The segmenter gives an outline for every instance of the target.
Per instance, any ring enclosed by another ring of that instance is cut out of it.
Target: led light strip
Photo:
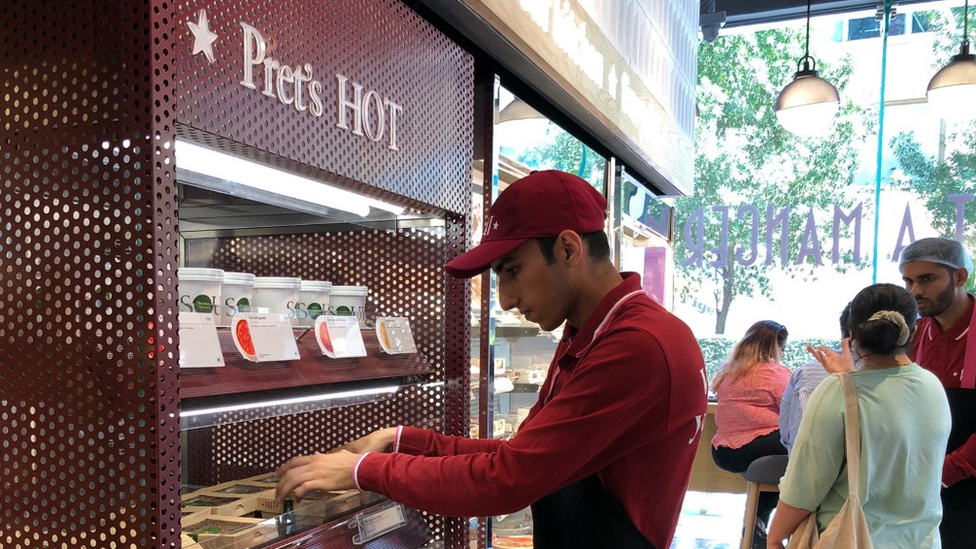
[[[272,167],[201,146],[184,140],[177,140],[176,148],[177,166],[182,169],[233,182],[247,187],[315,205],[338,209],[364,217],[368,216],[371,207],[379,209],[398,215],[402,214],[406,208],[337,188],[321,182],[276,169]]]
[[[266,407],[275,407],[314,402],[373,395],[394,394],[400,387],[395,385],[375,388],[321,394],[308,396],[231,405],[181,412],[180,417],[186,418],[205,415],[248,410]]]

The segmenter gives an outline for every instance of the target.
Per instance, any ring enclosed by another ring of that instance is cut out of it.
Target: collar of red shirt
[[[971,294],[967,294],[970,302],[966,312],[947,330],[942,331],[944,337],[951,340],[957,340],[965,336],[970,327],[970,320],[973,314],[974,300],[976,297]],[[941,331],[937,320],[933,317],[926,328],[926,336],[930,341],[935,335],[934,330]]]
[[[569,345],[562,357],[575,359],[564,365],[561,360],[560,365],[569,368],[587,347],[591,344],[597,330],[619,301],[628,294],[642,289],[640,276],[636,273],[630,272],[621,273],[623,281],[606,295],[587,319],[581,328],[577,329],[567,324],[564,329],[564,334],[561,342],[561,346]]]

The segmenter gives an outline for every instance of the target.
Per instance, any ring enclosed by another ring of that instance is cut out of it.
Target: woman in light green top
[[[951,419],[944,391],[936,376],[912,363],[906,353],[918,315],[916,301],[906,289],[890,284],[875,284],[860,291],[851,303],[850,326],[851,339],[845,339],[841,355],[824,347],[807,349],[831,372],[856,370],[850,374],[858,394],[861,441],[861,503],[875,548],[941,548],[938,527],[942,514],[940,494],[942,468]],[[837,376],[828,377],[810,397],[785,474],[780,484],[780,500],[768,533],[768,548],[782,549],[784,541],[810,512],[816,512],[819,529],[823,530],[840,509],[849,494],[845,454],[845,402]]]

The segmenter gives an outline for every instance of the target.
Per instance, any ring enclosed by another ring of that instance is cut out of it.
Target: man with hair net
[[[916,299],[920,315],[910,349],[909,355],[916,363],[934,373],[945,387],[952,415],[952,426],[943,469],[943,486],[942,495],[944,514],[940,530],[943,549],[972,548],[976,534],[976,329],[970,330],[976,323],[975,297],[965,291],[965,286],[973,267],[972,260],[959,242],[943,238],[924,238],[903,249],[899,266],[906,287]]]

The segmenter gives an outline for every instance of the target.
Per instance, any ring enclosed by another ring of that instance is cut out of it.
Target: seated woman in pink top
[[[736,473],[744,472],[755,459],[771,455],[786,455],[787,451],[781,442],[778,428],[780,404],[792,372],[780,363],[788,335],[787,329],[777,322],[764,320],[754,323],[733,349],[731,356],[720,368],[711,383],[717,399],[715,414],[716,434],[712,440],[712,454],[714,462],[722,469]],[[754,546],[765,547],[765,526],[778,500],[777,493],[763,492],[759,498]]]

